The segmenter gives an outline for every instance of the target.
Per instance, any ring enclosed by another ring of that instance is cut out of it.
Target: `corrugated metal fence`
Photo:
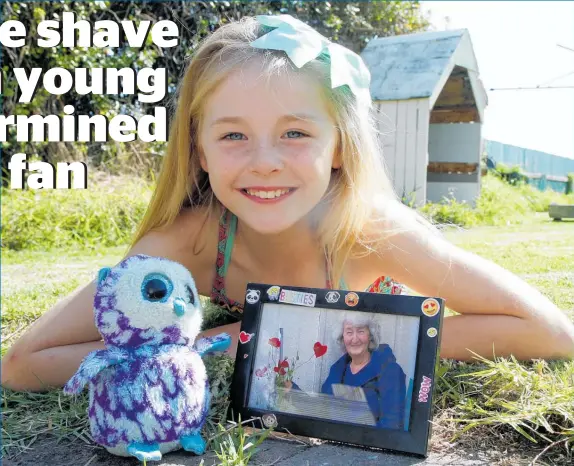
[[[519,166],[528,175],[529,183],[541,190],[549,188],[559,192],[566,192],[567,180],[568,173],[574,173],[574,159],[554,155],[534,150],[527,149],[494,141],[490,141],[486,140],[484,147],[487,156],[495,162],[504,164],[508,166]]]

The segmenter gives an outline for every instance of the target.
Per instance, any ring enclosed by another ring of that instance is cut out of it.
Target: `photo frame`
[[[431,433],[433,397],[444,306],[442,298],[398,295],[249,283],[246,292],[244,314],[240,331],[231,391],[230,418],[259,418],[263,427],[269,427],[299,435],[370,447],[385,449],[426,457]]]

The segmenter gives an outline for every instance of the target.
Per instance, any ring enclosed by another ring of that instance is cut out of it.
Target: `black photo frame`
[[[231,391],[230,417],[238,419],[260,418],[264,427],[299,435],[357,445],[384,449],[426,457],[431,433],[433,396],[445,301],[439,298],[284,286],[258,283],[248,283],[244,311],[237,351]],[[370,361],[361,368],[360,361]]]

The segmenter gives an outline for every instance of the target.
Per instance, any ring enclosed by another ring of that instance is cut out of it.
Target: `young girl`
[[[239,330],[246,285],[250,281],[294,286],[325,287],[399,294],[403,285],[422,295],[442,297],[458,315],[444,318],[441,357],[471,361],[474,352],[485,357],[513,355],[518,358],[568,358],[574,356],[574,327],[564,314],[540,293],[509,272],[446,241],[432,226],[398,201],[385,172],[374,120],[368,100],[369,74],[357,54],[331,43],[311,28],[288,16],[247,18],[223,26],[200,44],[181,81],[167,152],[154,196],[128,256],[140,253],[170,258],[184,264],[195,278],[199,292],[228,309],[236,322],[204,333],[208,335],[226,331],[234,336],[233,355]],[[104,347],[93,320],[94,281],[57,304],[45,314],[11,347],[2,363],[2,385],[18,390],[40,390],[65,384],[89,352]]]

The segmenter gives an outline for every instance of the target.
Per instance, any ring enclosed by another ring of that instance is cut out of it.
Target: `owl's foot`
[[[189,451],[197,455],[201,455],[205,452],[206,444],[204,440],[199,433],[195,433],[197,434],[188,435],[181,438],[180,442],[184,450]]]
[[[159,444],[155,443],[150,444],[131,442],[127,448],[127,452],[141,461],[158,461],[162,459],[162,455],[160,451]]]

